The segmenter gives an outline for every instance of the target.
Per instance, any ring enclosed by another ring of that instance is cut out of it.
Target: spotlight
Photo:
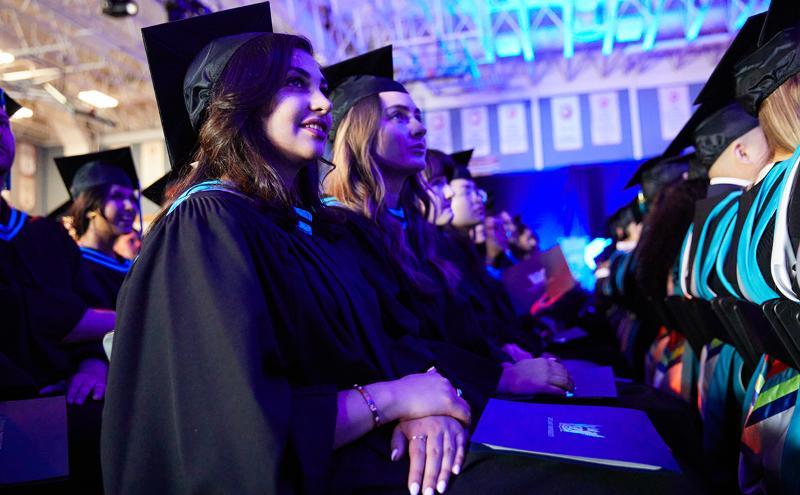
[[[13,54],[0,50],[0,65],[9,64],[14,62],[15,58]]]
[[[9,117],[13,120],[24,119],[28,119],[33,117],[33,112],[30,108],[26,107],[22,107]]]
[[[106,108],[113,108],[117,107],[119,103],[118,100],[108,95],[97,90],[89,90],[85,91],[78,92],[78,98],[83,101],[97,108],[105,109]]]
[[[103,0],[102,12],[106,15],[113,17],[120,17],[133,16],[137,14],[139,9],[138,4],[132,0]]]

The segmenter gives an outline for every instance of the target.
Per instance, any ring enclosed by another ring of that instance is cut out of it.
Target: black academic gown
[[[706,198],[700,200],[695,203],[695,212],[693,222],[693,234],[689,252],[689,284],[694,277],[694,265],[699,247],[699,240],[700,234],[712,210],[732,192],[743,189],[738,185],[726,183],[709,185]],[[730,296],[717,275],[716,270],[712,270],[709,275],[708,284],[712,291],[719,296]],[[707,229],[708,233],[701,251],[703,253],[707,253],[711,238],[712,233],[715,232],[720,221],[719,216],[710,222]]]
[[[469,309],[464,307],[464,299],[448,302],[454,296],[441,288],[434,288],[430,293],[422,294],[412,286],[406,275],[390,260],[381,237],[372,221],[359,214],[343,208],[336,208],[337,214],[346,218],[346,227],[325,247],[325,251],[338,251],[336,264],[341,264],[344,259],[358,260],[355,267],[374,290],[379,301],[385,331],[405,346],[424,348],[431,353],[440,370],[463,385],[466,398],[473,408],[473,414],[482,409],[485,401],[495,393],[501,370],[498,360],[500,352],[493,347],[476,324],[477,319]],[[434,281],[436,274],[428,273]],[[319,241],[322,236],[315,236]]]
[[[529,328],[526,332],[521,322],[516,316],[511,300],[502,283],[489,275],[484,261],[470,240],[455,229],[447,227],[439,230],[437,250],[439,255],[455,264],[461,273],[461,278],[456,292],[466,297],[476,317],[476,321],[483,332],[498,346],[508,343],[517,343],[537,356],[542,351],[541,344]]]
[[[103,444],[105,481],[109,493],[141,493],[148,490],[173,493],[208,491],[224,493],[303,492],[318,493],[333,485],[344,494],[354,484],[403,479],[406,467],[389,461],[391,425],[378,429],[332,455],[337,391],[422,371],[437,359],[425,350],[392,339],[375,290],[362,279],[355,260],[336,256],[324,249],[332,245],[319,236],[284,228],[251,200],[223,191],[197,193],[185,201],[147,236],[140,257],[132,268],[118,299],[117,329],[104,418]],[[356,469],[361,476],[343,476]]]
[[[724,263],[724,273],[727,279],[738,293],[738,297],[743,298],[741,283],[739,276],[739,266],[737,258],[737,252],[738,242],[741,237],[747,214],[754,205],[758,193],[764,186],[764,181],[762,180],[749,189],[743,192],[739,199],[737,217],[732,236],[732,241]],[[777,293],[778,289],[771,277],[770,266],[775,221],[773,217],[769,222],[762,236],[756,244],[756,254],[758,265],[767,285]],[[782,181],[777,181],[769,193],[770,196],[777,194]],[[775,173],[774,169],[768,173]],[[756,216],[756,222],[760,219]]]
[[[116,308],[116,299],[125,277],[130,267],[130,262],[117,256],[111,258],[93,249],[81,247],[81,263],[87,276],[87,282],[81,293],[82,297],[93,307],[112,310]]]
[[[80,361],[88,357],[105,359],[100,342],[66,346],[61,340],[76,326],[90,306],[80,295],[89,286],[78,248],[62,226],[47,218],[27,216],[14,236],[4,236],[0,240],[0,310],[3,314],[0,335],[0,400],[35,398],[41,388],[68,379],[75,371]],[[86,494],[102,493],[99,452],[100,415],[101,404],[88,399],[83,405],[67,405],[68,435],[70,475],[66,482],[46,485],[52,490],[65,492],[79,490]],[[10,233],[7,228],[12,217],[21,218],[21,212],[15,212],[0,197],[0,232]]]
[[[8,228],[12,217],[17,219],[16,234],[0,237],[0,310],[3,322],[0,334],[0,399],[29,397],[35,395],[39,389],[65,378],[73,368],[73,348],[63,345],[61,341],[78,323],[89,306],[78,294],[83,282],[78,248],[63,228],[47,218],[26,216],[13,210],[0,197],[0,225]]]

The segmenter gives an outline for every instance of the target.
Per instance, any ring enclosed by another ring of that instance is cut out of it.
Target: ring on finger
[[[421,440],[425,441],[427,439],[427,435],[413,435],[411,438],[411,440]]]

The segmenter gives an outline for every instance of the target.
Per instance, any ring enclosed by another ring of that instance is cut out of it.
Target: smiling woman
[[[319,66],[310,53],[310,48],[298,47],[293,52],[285,79],[285,83],[276,93],[269,112],[263,117],[264,134],[282,157],[282,160],[273,160],[269,163],[278,169],[285,187],[290,187],[297,172],[297,165],[303,166],[316,159],[323,153],[328,131],[331,125],[330,103],[325,96],[327,85],[319,70]],[[284,161],[288,166],[283,166]]]
[[[138,190],[138,180],[130,148],[121,148],[82,155],[57,158],[56,165],[72,200],[67,216],[70,220],[81,251],[83,264],[90,283],[81,292],[88,303],[94,307],[105,309],[115,309],[118,292],[131,263],[114,252],[114,245],[118,238],[133,231],[135,219],[139,213]]]

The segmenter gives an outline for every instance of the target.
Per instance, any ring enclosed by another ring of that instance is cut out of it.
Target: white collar
[[[637,245],[637,241],[631,240],[624,241],[618,241],[615,246],[617,250],[625,253],[629,253],[633,251]]]
[[[753,183],[750,180],[732,177],[715,177],[710,179],[709,185],[717,185],[721,184],[738,186],[743,188],[748,186]]]

